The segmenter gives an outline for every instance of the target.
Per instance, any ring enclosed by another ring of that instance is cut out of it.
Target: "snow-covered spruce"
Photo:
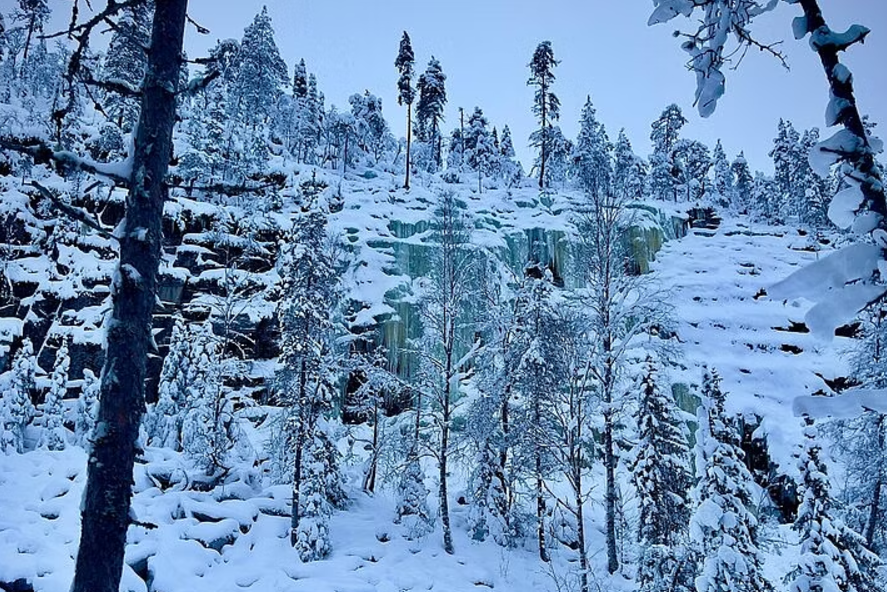
[[[652,358],[648,357],[646,374],[641,385],[641,399],[637,414],[638,438],[631,463],[632,479],[636,490],[639,515],[638,541],[641,546],[642,559],[638,568],[638,585],[646,592],[664,590],[669,581],[685,580],[685,573],[692,564],[688,557],[686,528],[691,514],[689,494],[691,484],[690,463],[686,425],[677,415],[677,406],[669,389],[660,388]]]
[[[883,589],[884,581],[879,582],[877,570],[881,563],[879,558],[867,548],[864,537],[847,526],[837,514],[825,463],[821,456],[822,448],[813,419],[805,418],[804,447],[799,463],[801,504],[794,525],[801,538],[801,553],[798,565],[791,573],[790,592],[876,592]]]
[[[101,388],[101,382],[89,368],[83,370],[83,377],[80,394],[75,407],[75,442],[88,451],[98,416],[99,395]]]
[[[63,402],[64,397],[67,391],[68,371],[70,364],[67,339],[63,339],[61,344],[56,353],[56,358],[50,380],[50,386],[45,396],[42,408],[43,430],[39,446],[54,450],[63,450],[67,444],[67,430],[64,425],[65,415],[65,408]]]
[[[31,394],[35,389],[36,361],[34,357],[31,341],[26,338],[14,357],[11,370],[0,377],[2,389],[0,396],[0,420],[3,426],[2,437],[3,450],[7,453],[15,452],[22,453],[25,449],[25,430],[37,413],[31,399]]]
[[[772,590],[773,586],[763,576],[763,559],[758,546],[758,520],[752,512],[754,480],[745,464],[738,431],[726,413],[725,405],[726,397],[720,387],[720,379],[715,371],[705,371],[701,395],[702,403],[699,408],[696,450],[696,470],[698,481],[693,493],[696,507],[690,521],[690,535],[699,558],[699,570],[695,582],[697,592],[761,592]]]

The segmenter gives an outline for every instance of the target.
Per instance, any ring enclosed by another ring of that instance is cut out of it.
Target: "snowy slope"
[[[800,235],[796,229],[755,224],[742,218],[725,220],[715,232],[695,231],[684,239],[667,243],[659,255],[654,268],[665,290],[669,290],[683,345],[683,362],[688,368],[679,378],[690,384],[700,384],[703,364],[717,370],[723,378],[723,388],[728,393],[728,412],[758,415],[763,420],[758,434],[767,436],[773,457],[783,471],[793,474],[795,446],[802,441],[800,423],[792,414],[792,402],[795,397],[829,389],[817,373],[829,379],[846,375],[846,366],[839,353],[849,345],[846,338],[838,337],[830,341],[821,340],[808,333],[789,331],[793,323],[803,323],[809,305],[803,302],[773,301],[762,292],[798,269],[832,251],[813,237]]]
[[[555,550],[551,568],[538,560],[530,540],[524,549],[505,550],[491,542],[470,542],[465,530],[465,506],[453,503],[456,555],[443,553],[439,528],[423,539],[410,540],[403,527],[393,524],[394,508],[391,492],[382,490],[373,498],[353,488],[351,506],[332,518],[333,554],[328,560],[303,565],[289,546],[289,486],[270,486],[256,470],[247,466],[229,483],[210,492],[194,491],[192,470],[181,455],[151,447],[136,468],[134,510],[138,520],[158,528],[132,527],[122,590],[300,591],[339,592],[422,590],[462,591],[496,589],[518,592],[556,589],[575,574],[575,553],[562,546]],[[663,290],[667,290],[683,345],[683,368],[673,372],[672,380],[698,385],[704,363],[719,369],[732,411],[759,415],[773,455],[784,471],[793,472],[791,454],[800,440],[798,422],[790,410],[793,397],[825,387],[814,371],[829,377],[842,375],[845,369],[839,355],[844,340],[816,341],[811,335],[775,329],[803,319],[805,307],[772,301],[758,293],[818,255],[809,249],[812,241],[793,230],[752,225],[743,220],[726,220],[715,232],[701,231],[667,243],[653,266]],[[85,454],[76,447],[62,452],[31,451],[23,455],[0,455],[0,581],[27,580],[37,591],[64,592],[70,585],[79,530],[79,505],[85,480]],[[370,193],[347,203],[361,215],[335,221],[369,253],[378,253],[377,269],[392,265],[395,255],[380,242],[369,243],[372,234],[395,241],[388,226],[397,200]],[[589,544],[595,582],[609,590],[632,590],[633,583],[621,575],[606,577],[601,486],[595,488],[589,514]],[[780,576],[786,560],[771,556],[772,577]],[[457,498],[465,477],[456,469],[453,490]],[[362,218],[361,229],[348,231],[345,227]],[[602,484],[598,467],[591,480]],[[382,297],[385,292],[375,285],[371,291]]]

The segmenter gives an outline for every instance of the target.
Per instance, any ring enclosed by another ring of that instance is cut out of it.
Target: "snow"
[[[837,193],[833,198],[829,206],[828,215],[830,220],[837,226],[842,229],[848,229],[853,223],[857,212],[860,208],[864,200],[864,196],[859,186],[855,184]]]
[[[699,387],[704,364],[718,371],[722,378],[721,389],[727,392],[727,412],[762,417],[758,435],[767,437],[771,455],[782,471],[793,472],[795,447],[800,440],[800,429],[791,409],[794,399],[827,388],[817,374],[829,379],[846,374],[845,362],[839,354],[848,342],[844,337],[822,342],[815,334],[789,331],[791,323],[802,322],[813,304],[809,300],[783,301],[787,296],[774,294],[774,285],[802,267],[823,265],[828,259],[812,249],[810,237],[802,237],[792,228],[760,225],[743,218],[726,218],[713,236],[693,233],[684,239],[666,242],[653,267],[673,309],[671,314],[677,325],[684,370],[672,372],[671,380]],[[783,292],[802,292],[805,287],[814,294],[825,289],[823,285],[788,280]],[[847,269],[835,271],[836,282],[847,276]],[[869,255],[870,249],[856,249]]]

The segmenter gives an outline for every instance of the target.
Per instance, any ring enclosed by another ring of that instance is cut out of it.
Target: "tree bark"
[[[839,123],[860,139],[864,148],[848,156],[848,160],[862,173],[869,178],[859,185],[865,198],[864,207],[880,215],[879,228],[887,230],[887,200],[879,169],[876,163],[855,98],[852,77],[842,78],[836,70],[840,63],[839,54],[842,48],[832,45],[825,45],[816,49],[830,86],[830,93],[835,99],[842,100],[846,106],[842,109]],[[823,27],[827,26],[817,0],[799,0],[807,22],[807,31],[811,33]]]
[[[152,344],[152,314],[155,303],[156,278],[161,254],[162,214],[167,188],[164,183],[172,150],[172,134],[176,113],[176,90],[179,76],[187,5],[187,0],[156,0],[148,64],[142,90],[141,113],[135,136],[133,162],[123,230],[120,236],[120,258],[113,286],[113,308],[107,332],[98,421],[88,467],[81,526],[81,536],[71,592],[118,592],[122,571],[127,529],[130,523],[133,472],[140,421],[144,408],[144,385],[147,356]]]
[[[406,158],[406,167],[404,188],[408,190],[410,189],[410,179],[411,157],[411,105],[407,103],[407,135]]]

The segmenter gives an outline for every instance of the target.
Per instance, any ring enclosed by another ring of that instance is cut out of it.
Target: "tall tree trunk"
[[[538,548],[540,560],[547,563],[550,559],[546,544],[545,529],[545,523],[544,519],[546,506],[544,496],[544,491],[542,475],[542,463],[541,454],[538,450],[535,455],[536,485],[536,500],[537,530]]]
[[[614,448],[613,388],[614,375],[612,355],[613,337],[607,332],[604,337],[603,351],[607,358],[604,363],[604,378],[602,387],[603,391],[605,408],[604,415],[604,456],[606,480],[606,497],[605,501],[606,521],[606,539],[608,566],[608,570],[611,575],[619,569],[616,539],[616,511],[617,497],[615,477],[615,470],[616,460]],[[609,327],[609,315],[605,314],[605,326]],[[609,303],[609,291],[607,291],[607,300]]]
[[[452,367],[452,341],[447,348],[444,393],[442,404],[442,417],[440,454],[439,461],[439,501],[444,543],[444,550],[449,554],[453,554],[454,550],[449,512],[447,479],[448,467],[448,451],[451,407],[451,386],[453,374]]]
[[[410,179],[411,157],[411,105],[407,103],[407,135],[406,158],[406,167],[404,188],[408,190],[410,189]]]
[[[584,522],[584,515],[582,489],[581,456],[576,457],[576,466],[574,470],[574,487],[577,523],[577,536],[579,548],[580,576],[581,592],[589,592],[588,573],[589,569],[588,562]],[[582,453],[577,451],[577,455]]]
[[[303,358],[299,363],[299,388],[297,401],[298,417],[298,423],[294,445],[293,481],[291,505],[291,530],[290,535],[291,545],[295,546],[298,538],[297,534],[300,518],[300,496],[302,459],[303,449],[307,440],[307,434],[309,427],[308,411],[305,407],[307,399],[306,393],[307,385],[307,363]],[[304,332],[308,333],[307,327]]]
[[[97,428],[93,447],[89,460],[81,523],[81,535],[71,592],[118,592],[122,571],[127,529],[130,523],[133,470],[140,422],[144,407],[144,387],[147,357],[152,343],[152,314],[156,299],[155,288],[161,250],[163,204],[167,194],[165,181],[172,152],[172,132],[176,115],[176,90],[178,83],[188,0],[156,0],[147,70],[142,89],[140,119],[135,134],[133,164],[123,226],[125,232],[120,233],[120,259],[114,282],[112,317],[108,324]]]
[[[295,547],[298,537],[298,528],[300,520],[300,499],[301,477],[302,455],[306,440],[305,433],[305,419],[301,418],[294,444],[295,450],[293,473],[293,481],[291,505],[291,515],[290,536],[291,546]]]
[[[869,517],[866,526],[865,537],[867,546],[871,549],[873,546],[878,524],[881,518],[882,508],[882,501],[884,481],[884,468],[879,465],[870,508]],[[882,460],[884,456],[885,440],[884,424],[887,419],[885,415],[879,415],[876,419],[876,428],[878,431],[878,455]]]
[[[374,398],[373,415],[373,424],[372,451],[369,468],[364,483],[364,490],[369,493],[373,493],[375,485],[377,472],[379,453],[379,420],[380,414],[378,398]]]
[[[860,146],[847,158],[856,168],[871,179],[860,184],[860,188],[865,198],[864,207],[880,215],[878,229],[887,230],[887,198],[879,169],[874,157],[875,151],[871,149],[862,119],[857,106],[853,85],[853,78],[841,75],[839,53],[843,48],[835,45],[823,44],[816,49],[830,86],[830,93],[836,101],[844,104],[840,114],[840,123],[860,140]],[[807,26],[807,31],[811,33],[827,25],[817,0],[797,0],[803,10]]]

